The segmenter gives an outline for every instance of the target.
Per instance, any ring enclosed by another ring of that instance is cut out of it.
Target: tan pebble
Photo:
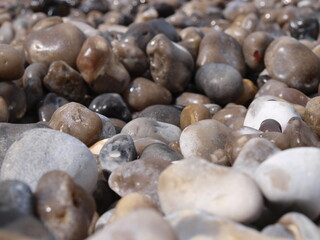
[[[202,104],[193,104],[186,106],[181,113],[180,118],[180,128],[183,129],[192,124],[201,120],[208,119],[211,117],[209,110]]]
[[[92,153],[92,154],[97,155],[99,155],[100,152],[105,143],[107,142],[108,138],[101,140],[92,145],[89,149]]]
[[[257,92],[257,88],[253,82],[251,80],[247,79],[243,79],[243,90],[241,94],[235,101],[236,104],[244,105],[248,105],[255,96]]]

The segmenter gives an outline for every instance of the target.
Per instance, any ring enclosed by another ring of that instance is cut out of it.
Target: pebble
[[[183,158],[182,154],[169,147],[168,145],[161,143],[153,143],[145,147],[140,155],[140,158],[158,158],[172,162],[183,159]]]
[[[247,79],[243,79],[243,90],[239,97],[235,100],[235,103],[238,104],[246,106],[249,105],[254,98],[257,92],[258,91],[256,86],[251,80]]]
[[[102,122],[99,116],[84,106],[78,103],[72,102],[64,105],[56,110],[53,114],[50,120],[49,125],[53,129],[69,134],[74,137],[78,139],[88,146],[90,146],[94,143],[97,142],[102,131]]]
[[[85,145],[74,137],[64,133],[49,129],[32,129],[22,134],[10,147],[5,156],[0,172],[0,180],[14,179],[22,181],[28,184],[33,191],[34,191],[39,180],[43,174],[51,170],[58,169],[65,171],[71,176],[72,176],[75,182],[81,186],[88,192],[92,192],[94,189],[96,184],[98,172],[94,157]],[[32,168],[32,173],[28,170]]]
[[[147,118],[153,119],[158,121],[174,125],[178,127],[180,126],[180,122],[181,110],[178,108],[174,106],[169,105],[155,104],[157,105],[153,105],[146,108],[142,111],[138,113],[138,117]]]
[[[173,231],[170,227],[168,223],[164,220],[160,214],[154,210],[150,209],[138,209],[130,213],[127,216],[120,219],[114,223],[110,225],[107,224],[102,230],[91,236],[88,240],[121,240],[125,238],[133,240],[146,240],[151,238],[154,240],[177,240],[177,239]]]
[[[80,102],[83,101],[86,90],[85,82],[79,73],[72,68],[65,62],[60,60],[61,61],[55,61],[50,64],[48,71],[46,75],[43,80],[43,83],[46,89],[57,94],[58,95],[65,98],[70,101],[76,101]]]
[[[235,160],[232,166],[232,168],[236,170],[247,174],[252,177],[255,171],[261,163],[265,161],[267,158],[280,151],[280,149],[278,148],[272,143],[268,140],[264,138],[251,138],[251,139],[247,141],[240,151],[238,156]]]
[[[102,122],[102,130],[99,137],[99,140],[103,140],[104,139],[109,138],[117,134],[115,126],[113,126],[112,120],[111,120],[105,116],[97,113],[97,114]]]
[[[145,195],[149,197],[154,203],[159,204],[157,189],[158,179],[161,172],[171,164],[171,162],[162,159],[154,158],[145,158],[134,161],[125,163],[120,166],[112,172],[110,176],[108,181],[110,188],[122,197],[128,194],[133,192],[137,192]]]
[[[127,105],[123,100],[123,99],[120,94],[114,93],[105,93],[99,95],[92,100],[89,106],[89,109],[95,112],[103,115],[109,118],[117,118],[126,122],[131,121],[132,117]]]
[[[36,208],[40,218],[56,239],[83,239],[88,235],[88,231],[95,208],[95,204],[92,196],[76,184],[68,174],[59,170],[56,170],[45,173],[39,180],[35,194],[37,201]]]
[[[281,126],[279,122],[273,119],[268,119],[264,120],[261,124],[259,128],[260,131],[265,132],[279,132],[281,133],[282,131]]]
[[[231,130],[223,124],[216,120],[212,119],[199,121],[189,126],[182,131],[179,141],[182,155],[186,158],[195,157],[200,157],[205,159],[211,162],[225,164],[228,160],[225,153],[225,147],[228,135]]]
[[[211,102],[211,101],[207,96],[200,94],[189,92],[185,92],[180,95],[180,96],[176,98],[176,100],[175,104],[177,105],[181,105],[198,104],[210,104]]]
[[[244,106],[236,104],[230,103],[229,103],[222,109],[218,111],[213,115],[213,119],[217,120],[222,123],[225,124],[226,124],[234,119],[239,118],[243,118],[246,116],[247,110]]]
[[[49,122],[53,114],[57,109],[66,104],[69,103],[65,98],[59,96],[54,93],[48,93],[42,100],[39,107],[38,112],[39,120],[45,122]]]
[[[176,126],[171,124],[158,121],[152,119],[146,118],[140,117],[142,118],[137,118],[131,121],[124,126],[121,132],[122,133],[130,135],[134,140],[147,137],[162,141],[165,143],[169,143],[178,140],[182,131]]]
[[[304,120],[315,133],[320,137],[320,129],[319,125],[320,119],[320,115],[319,111],[320,107],[320,98],[318,95],[307,102],[304,116]]]
[[[186,49],[179,45],[171,41],[163,34],[158,34],[148,43],[146,51],[148,56],[150,60],[150,71],[154,82],[159,85],[164,87],[174,93],[183,91],[191,80],[191,77],[193,72],[194,64],[193,59],[191,55]]]
[[[6,102],[4,98],[2,97],[0,97],[0,122],[8,122],[10,115],[8,107]]]
[[[138,156],[141,156],[142,153],[145,148],[150,145],[156,143],[164,144],[167,145],[164,142],[150,137],[147,137],[143,138],[139,138],[135,140],[134,141],[135,146],[137,153]],[[169,145],[171,143],[170,141]]]
[[[271,96],[260,97],[255,99],[250,105],[247,112],[244,123],[244,126],[251,127],[255,129],[259,129],[263,121],[267,119],[272,119],[276,121],[281,125],[281,129],[284,130],[287,125],[289,120],[293,117],[301,118],[299,114],[292,105],[286,102],[277,100],[278,99]]]
[[[320,192],[317,189],[320,149],[313,147],[298,147],[279,152],[266,159],[256,170],[254,174],[254,178],[266,199],[274,206],[274,209],[281,212],[286,211],[295,211],[303,213],[311,219],[316,219],[320,213],[320,208],[317,200]]]
[[[194,209],[185,209],[170,214],[165,216],[165,218],[173,229],[176,235],[178,240],[183,240],[187,239],[191,240],[204,239],[212,240],[217,239],[225,239],[250,240],[285,240],[282,238],[278,238],[268,237],[261,234],[258,231],[238,223],[207,212],[202,210]]]
[[[24,64],[25,62],[24,55],[22,55],[20,51],[19,51],[15,48],[9,45],[5,44],[0,44],[0,62],[2,63],[0,69],[0,81],[10,81],[19,79],[23,75],[24,71]]]
[[[202,90],[213,102],[220,105],[224,105],[233,101],[237,99],[240,95],[243,90],[243,83],[241,74],[234,68],[227,64],[221,63],[209,63],[200,67],[197,72],[195,78],[198,89]]]
[[[52,62],[61,60],[65,62],[72,67],[76,67],[76,60],[83,43],[85,40],[85,35],[76,27],[68,23],[61,23],[48,28],[37,31],[32,32],[28,34],[24,43],[24,47],[26,54],[27,61],[30,63],[41,62],[47,64],[51,64]]]
[[[196,63],[198,67],[203,66],[209,63],[222,63],[227,64],[239,71],[242,76],[244,76],[246,70],[244,58],[241,47],[237,40],[230,36],[222,32],[214,30],[206,34],[202,40],[199,47],[199,52]]]
[[[177,211],[189,209],[199,209],[215,215],[228,218],[235,221],[248,223],[254,221],[261,213],[263,201],[262,196],[258,187],[252,179],[246,175],[230,168],[210,163],[203,159],[199,158],[189,158],[180,161],[168,167],[160,174],[158,182],[158,192],[161,209],[166,215]]]
[[[132,138],[130,135],[122,134],[118,134],[108,139],[101,149],[99,153],[99,160],[101,168],[109,172],[112,172],[117,168],[123,164],[134,160],[138,158],[137,157],[135,146]]]
[[[162,105],[170,104],[172,101],[172,96],[170,91],[160,85],[158,85],[152,81],[145,78],[139,77],[132,81],[127,89],[124,93],[124,99],[128,104],[132,108],[138,111],[141,111],[147,107],[150,106],[159,104]]]
[[[280,37],[273,41],[269,46],[266,51],[264,60],[267,69],[271,77],[277,80],[281,81],[285,83],[290,87],[295,88],[305,93],[311,93],[317,91],[320,79],[320,68],[318,67],[320,63],[320,59],[309,49],[305,46],[294,39],[289,37]],[[295,56],[303,56],[298,58]]]
[[[208,109],[202,104],[191,104],[187,106],[186,106],[181,113],[180,118],[180,126],[182,130],[188,126],[192,124],[201,120],[208,119],[212,118],[211,117],[211,115]]]
[[[109,92],[120,93],[124,91],[128,85],[130,80],[129,74],[125,68],[113,52],[111,44],[104,38],[100,36],[94,36],[86,39],[78,55],[76,60],[76,64],[82,76],[86,82],[91,88],[94,92],[99,93],[105,93]]]

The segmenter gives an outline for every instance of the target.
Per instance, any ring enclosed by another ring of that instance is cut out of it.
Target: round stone
[[[5,81],[16,80],[23,76],[24,70],[24,64],[25,62],[24,55],[19,51],[15,48],[9,45],[5,44],[0,44],[0,81]]]
[[[308,101],[305,112],[304,116],[304,120],[315,133],[320,137],[320,96],[317,96]]]

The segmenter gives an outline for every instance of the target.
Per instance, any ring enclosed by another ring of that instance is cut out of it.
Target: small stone
[[[261,86],[256,94],[255,98],[257,98],[261,96],[268,95],[275,96],[279,96],[282,89],[287,88],[288,88],[288,85],[284,83],[277,80],[271,79],[269,79],[268,81]],[[259,82],[259,79],[258,80]]]
[[[147,118],[138,118],[131,121],[122,129],[121,133],[127,134],[131,136],[134,140],[141,138],[145,138],[148,137],[156,139],[165,142],[163,143],[168,143],[179,139],[181,132],[180,128],[174,125],[162,122]]]
[[[292,105],[286,102],[280,101],[276,98],[269,96],[264,96],[255,99],[250,105],[247,113],[245,118],[244,125],[245,126],[251,127],[255,129],[259,129],[263,121],[267,119],[272,119],[280,123],[282,131],[286,128],[289,120],[293,117],[301,118],[299,114]]]
[[[126,122],[122,120],[115,118],[109,118],[111,121],[116,130],[116,134],[120,133],[122,129],[126,124]]]
[[[56,94],[65,98],[70,101],[82,101],[86,92],[86,88],[85,83],[83,79],[79,73],[69,66],[66,62],[62,61],[53,61],[50,65],[48,72],[44,78],[43,81],[44,86],[50,91],[56,93]]]
[[[44,98],[42,101],[38,110],[39,119],[40,121],[49,122],[54,112],[59,108],[64,105],[68,103],[68,101],[64,98],[59,96],[54,93],[48,93]]]
[[[91,146],[90,146],[89,150],[91,151],[93,155],[99,155],[100,152],[105,143],[108,141],[108,138],[101,140],[97,142]]]
[[[102,122],[98,115],[91,111],[87,108],[79,103],[72,102],[67,104],[66,104],[61,107],[55,111],[49,123],[49,126],[56,130],[66,133],[77,138],[81,141],[88,146],[90,146],[98,140],[102,129]]]
[[[250,104],[250,103],[254,98],[257,92],[257,88],[253,82],[251,80],[247,79],[243,79],[243,90],[241,94],[235,101],[236,104],[244,105],[246,106]]]
[[[37,31],[51,27],[55,25],[63,23],[63,19],[61,17],[57,16],[51,16],[53,17],[48,17],[41,20],[36,23],[32,26],[32,31]]]
[[[243,83],[242,78],[239,72],[235,69],[229,65],[222,63],[208,63],[199,68],[197,72],[195,77],[197,86],[200,90],[204,91],[207,96],[214,102],[218,104],[224,105],[233,101],[237,99],[240,95],[243,90]]]
[[[97,97],[92,100],[90,104],[89,109],[95,112],[103,115],[109,118],[117,118],[122,120],[126,122],[130,121],[132,119],[131,114],[126,104],[120,95],[116,93],[107,93],[99,95]]]
[[[130,107],[139,111],[144,109],[149,106],[157,104],[170,104],[172,100],[172,96],[170,92],[165,88],[145,78],[139,77],[132,81],[128,88],[124,93],[124,98]]]
[[[161,173],[158,182],[158,192],[161,209],[166,215],[177,211],[189,209],[199,209],[218,216],[225,217],[232,220],[240,222],[252,222],[260,215],[262,208],[262,196],[256,184],[251,178],[244,174],[232,169],[207,162],[206,160],[199,158],[188,158],[171,165]]]
[[[180,125],[180,120],[181,110],[175,107],[175,106],[168,105],[164,105],[156,104],[158,105],[153,105],[146,108],[138,114],[138,117],[148,118],[156,120],[162,122],[175,125],[175,126],[179,127]]]
[[[159,176],[161,172],[171,164],[170,162],[165,160],[152,158],[148,159],[145,158],[134,161],[125,163],[120,166],[112,172],[109,178],[108,182],[111,189],[121,196],[124,196],[128,194],[133,192],[137,192],[145,195],[151,198],[152,201],[158,205],[159,205],[157,190],[157,185]]]
[[[304,117],[304,120],[315,133],[320,137],[320,96],[318,96],[309,100],[306,106]]]
[[[304,17],[295,17],[297,18],[291,20],[289,24],[289,29],[291,36],[297,39],[304,39],[317,40],[319,33],[319,23],[317,17],[306,16]]]
[[[305,93],[309,93],[316,92],[319,84],[320,78],[320,68],[318,67],[320,63],[320,59],[309,49],[305,46],[294,39],[289,37],[280,37],[273,41],[269,46],[266,51],[265,58],[264,58],[266,67],[271,77],[277,80],[281,81],[285,83],[290,87],[295,88]],[[303,56],[298,58],[295,56]]]
[[[171,162],[175,161],[180,160],[183,158],[182,154],[174,150],[167,145],[166,144],[158,143],[154,143],[145,147],[140,156],[140,158],[160,158],[168,161]]]
[[[259,128],[260,131],[265,132],[279,132],[281,133],[282,131],[281,126],[279,122],[273,119],[268,119],[264,120],[261,124]]]
[[[208,109],[202,104],[191,104],[187,106],[186,106],[181,113],[180,120],[180,127],[182,130],[188,126],[192,124],[201,120],[208,119],[212,118],[211,117],[211,115]]]
[[[139,209],[132,212],[127,215],[127,216],[120,219],[111,225],[107,224],[102,230],[91,236],[88,240],[121,240],[125,239],[136,240],[146,240],[151,238],[154,240],[177,240],[177,239],[173,231],[169,225],[162,217],[159,213],[152,209]]]
[[[263,162],[269,157],[274,154],[280,151],[280,149],[278,148],[272,143],[268,140],[263,138],[250,138],[252,139],[248,140],[242,148],[238,156],[235,160],[232,166],[232,168],[238,171],[248,174],[249,176],[253,176],[253,174],[258,166]]]
[[[7,81],[16,80],[23,76],[24,69],[24,64],[25,60],[23,54],[15,48],[9,45],[5,44],[0,44],[0,62],[2,63],[0,69],[0,81]]]
[[[133,212],[139,209],[148,208],[156,210],[158,210],[156,205],[152,202],[150,198],[142,194],[135,192],[126,195],[119,200],[114,210],[113,215],[112,222],[116,221],[132,212]]]
[[[254,174],[254,178],[266,199],[272,204],[277,211],[296,211],[304,214],[313,220],[320,216],[320,207],[316,199],[320,197],[320,191],[318,191],[318,178],[320,161],[319,163],[320,149],[313,147],[298,147],[279,152],[273,155],[263,162],[256,170]]]
[[[76,27],[68,23],[61,23],[48,28],[33,32],[28,35],[24,43],[24,48],[26,52],[26,56],[29,63],[40,62],[48,64],[48,65],[55,61],[61,60],[65,62],[72,67],[76,67],[76,59],[83,43],[85,41],[85,37],[83,33]]]
[[[293,88],[283,88],[279,90],[279,94],[278,96],[283,99],[293,104],[298,104],[302,106],[306,106],[306,105],[309,100],[309,99],[305,94],[298,90]]]
[[[23,214],[34,215],[35,213],[34,209],[35,199],[31,190],[28,185],[23,182],[15,180],[8,180],[0,182],[0,193],[2,197],[1,196],[0,203],[0,211],[2,215],[4,213],[2,212],[18,211],[18,212]]]
[[[171,41],[163,34],[158,34],[148,43],[147,48],[147,54],[150,60],[150,71],[153,79],[155,83],[166,88],[172,92],[182,92],[186,88],[187,84],[191,81],[194,65],[193,59],[190,53],[186,49],[175,43]]]
[[[98,113],[97,114],[102,122],[102,130],[99,137],[99,140],[103,140],[104,139],[109,138],[117,134],[116,131],[115,127],[113,125],[112,121],[108,118],[105,116]]]
[[[95,204],[93,198],[89,194],[76,184],[68,174],[62,171],[54,170],[55,171],[48,172],[41,177],[38,183],[35,195],[37,199],[37,211],[42,221],[56,239],[83,239],[88,235],[88,231],[95,209]]]
[[[0,122],[8,122],[10,115],[8,107],[6,102],[4,98],[2,97],[0,97]]]
[[[214,119],[224,124],[226,124],[231,120],[235,118],[244,117],[246,116],[247,110],[244,106],[231,103],[229,104],[228,104],[222,109],[218,111],[213,115],[213,119]]]
[[[71,176],[72,176],[75,182],[81,186],[88,192],[92,192],[94,189],[96,184],[98,172],[95,160],[92,154],[86,146],[77,139],[67,134],[50,129],[32,129],[22,134],[10,147],[5,156],[0,172],[0,180],[14,179],[22,181],[29,184],[30,188],[34,191],[39,180],[43,174],[49,171],[57,169],[65,171]],[[28,170],[33,168],[33,171]]]
[[[200,43],[199,52],[197,59],[197,66],[200,67],[206,64],[211,63],[222,63],[227,64],[239,71],[242,76],[246,75],[245,74],[246,68],[243,55],[242,53],[242,49],[240,45],[237,40],[230,36],[222,32],[214,30],[206,34]]]
[[[318,146],[319,142],[319,138],[304,121],[298,118],[293,118],[291,119],[290,119],[286,128],[283,133],[286,135],[290,142],[290,147],[292,148],[296,147],[311,146]]]
[[[129,83],[130,79],[129,73],[127,71],[113,52],[111,44],[107,40],[100,36],[94,36],[86,39],[82,46],[77,58],[77,67],[81,74],[84,79],[94,92],[99,93],[105,93],[109,92],[120,93],[124,91]]]
[[[135,146],[133,141],[130,135],[122,134],[117,134],[106,141],[99,154],[99,161],[102,169],[108,171],[108,172],[112,172],[117,168],[123,164],[134,160],[138,158],[137,157]]]
[[[135,140],[134,141],[135,146],[137,153],[138,156],[141,156],[142,153],[145,148],[150,145],[156,143],[165,144],[164,142],[153,138],[147,137],[143,138],[139,138]]]
[[[230,129],[223,124],[217,121],[212,119],[199,121],[185,128],[181,134],[179,141],[182,155],[186,158],[195,157],[200,157],[212,162],[218,163],[222,159],[217,159],[215,153],[225,152],[224,151],[226,143],[227,137],[230,131]]]
[[[178,97],[177,98],[175,104],[177,105],[181,105],[198,104],[210,104],[211,102],[211,100],[207,97],[205,95],[194,93],[188,92],[184,92]]]

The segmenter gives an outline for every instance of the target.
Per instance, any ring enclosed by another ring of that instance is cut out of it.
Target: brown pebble
[[[243,90],[241,94],[235,101],[236,104],[245,105],[245,106],[249,104],[253,99],[255,96],[257,92],[257,88],[253,82],[251,80],[247,79],[243,79]]]
[[[56,93],[56,94],[65,98],[70,101],[76,101],[81,102],[84,98],[86,92],[86,88],[85,83],[83,79],[79,73],[71,67],[64,61],[53,61],[50,65],[47,75],[44,77],[43,82],[44,86],[50,91]]]
[[[297,104],[305,107],[309,99],[304,93],[294,88],[283,88],[279,90],[278,96],[283,99],[293,104]]]
[[[306,106],[306,108],[304,116],[304,120],[315,133],[320,137],[320,95],[309,100]]]
[[[188,92],[184,92],[184,93],[177,97],[175,104],[177,105],[181,105],[198,104],[207,104],[211,103],[211,100],[206,96],[201,94]]]
[[[136,150],[138,156],[140,156],[144,149],[148,146],[155,143],[165,143],[161,141],[160,140],[149,137],[144,137],[146,138],[141,138],[134,140],[134,142]]]
[[[222,123],[225,124],[230,120],[233,118],[241,117],[245,117],[247,112],[247,110],[244,106],[231,103],[225,106],[225,107],[214,114],[213,119],[217,120]]]
[[[95,203],[92,197],[80,187],[74,183],[71,177],[63,171],[54,170],[43,175],[39,181],[35,194],[37,199],[37,211],[41,219],[49,230],[55,237],[57,239],[73,240],[80,239],[84,239],[88,234],[89,227],[95,210]]]
[[[229,26],[224,32],[232,37],[237,40],[240,45],[242,46],[245,39],[249,34],[250,32],[247,30],[239,26],[233,25]]]
[[[8,122],[9,118],[9,112],[7,104],[4,98],[0,96],[0,122]]]
[[[8,81],[15,80],[21,77],[22,77],[24,70],[24,55],[22,55],[20,51],[19,51],[15,48],[9,45],[5,44],[0,44],[0,81]]]
[[[186,106],[181,113],[180,118],[180,127],[182,130],[188,126],[192,124],[201,120],[207,119],[211,118],[211,115],[208,109],[202,104],[193,104]]]
[[[64,132],[69,134],[77,138],[81,141],[88,146],[90,146],[98,141],[100,134],[102,130],[102,122],[97,114],[93,112],[84,106],[79,103],[71,102],[64,105],[56,110],[52,116],[50,121],[49,126],[56,130]]]
[[[145,78],[139,77],[132,81],[124,93],[124,99],[130,107],[138,111],[142,110],[149,106],[157,104],[171,104],[172,98],[170,91],[163,87],[154,83],[154,82]]]
[[[95,36],[87,38],[82,47],[77,58],[77,66],[87,84],[97,93],[104,93],[111,92],[120,93],[125,90],[130,80],[130,77],[127,71],[124,67],[119,61],[115,54],[113,53],[111,44],[107,40],[100,36]]]

